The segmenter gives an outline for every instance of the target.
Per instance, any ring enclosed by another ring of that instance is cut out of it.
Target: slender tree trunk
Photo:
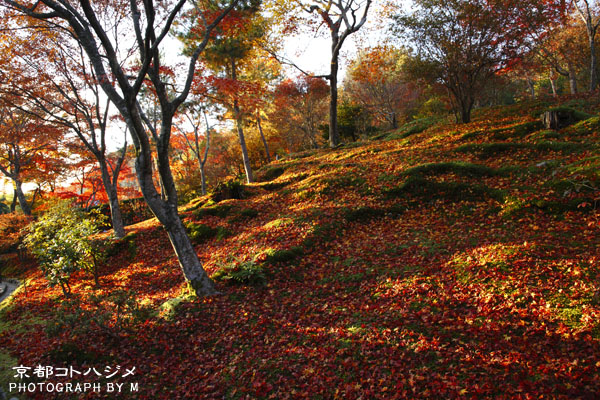
[[[590,83],[589,87],[590,91],[594,91],[597,86],[597,63],[596,48],[595,44],[594,35],[590,34],[589,35],[590,59]]]
[[[257,124],[261,138],[262,141],[265,149],[267,162],[269,163],[271,162],[271,158],[268,145],[263,132],[262,128],[260,115],[257,115]]]
[[[392,115],[392,129],[396,129],[398,128],[398,124],[397,117],[395,112],[393,112]]]
[[[19,203],[20,206],[22,210],[25,215],[31,215],[31,209],[22,189],[22,184],[20,180],[19,179],[15,179],[14,181],[15,185],[15,190]]]
[[[201,192],[203,196],[207,194],[206,183],[206,178],[204,166],[201,162],[200,164],[201,182]]]
[[[17,203],[17,192],[15,188],[13,188],[13,198],[10,207],[10,212],[13,213],[15,212]]]
[[[551,76],[549,79],[550,79],[551,89],[552,89],[553,97],[557,97],[558,95],[557,93],[556,82],[554,78],[554,77]]]
[[[533,80],[529,77],[526,78],[527,83],[530,93],[532,99],[535,100],[536,98],[535,86]]]
[[[337,88],[338,62],[337,57],[334,56],[331,63],[331,72],[329,77],[330,87],[329,128],[329,144],[332,149],[339,145],[340,141],[338,126],[337,113],[337,101],[338,97]],[[334,48],[336,43],[334,40]]]
[[[574,95],[578,93],[577,84],[577,80],[575,68],[573,64],[569,62],[568,67],[568,74],[570,90],[570,93]]]
[[[124,224],[118,198],[117,189],[112,183],[105,163],[100,162],[101,174],[103,185],[108,198],[111,215],[111,220],[115,237],[120,238],[125,236]]]
[[[239,99],[235,98],[233,106],[237,129],[239,139],[241,148],[244,168],[245,170],[247,183],[253,183],[254,181],[253,173],[251,167],[246,144],[245,137],[244,137],[241,113],[238,100]],[[237,79],[236,72],[236,67],[235,60],[232,60],[232,78],[234,81]]]

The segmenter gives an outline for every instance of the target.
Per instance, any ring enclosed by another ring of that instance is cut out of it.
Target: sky
[[[291,36],[284,38],[283,55],[304,70],[317,75],[328,74],[331,52],[331,39],[326,27],[320,27],[321,35],[305,32],[297,36]],[[375,0],[367,18],[367,22],[359,31],[349,36],[343,45],[340,60],[340,67],[339,82],[343,79],[347,65],[355,58],[359,49],[385,43],[386,37],[386,32],[376,17],[381,13],[380,3]],[[291,76],[299,75],[293,67],[286,67],[286,73]]]

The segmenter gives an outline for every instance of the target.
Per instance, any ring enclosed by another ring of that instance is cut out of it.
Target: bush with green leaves
[[[235,258],[232,262],[221,264],[218,269],[212,277],[215,280],[225,282],[232,284],[246,284],[259,286],[264,284],[266,281],[266,276],[263,267],[255,262],[254,260],[249,260],[243,261]]]
[[[24,239],[23,244],[37,260],[51,286],[60,285],[64,294],[67,298],[71,292],[69,282],[71,276],[75,271],[84,270],[92,273],[97,281],[97,248],[90,236],[98,232],[98,227],[102,222],[102,217],[99,213],[87,214],[75,207],[69,202],[58,202],[49,209],[39,220],[28,227],[28,233]]]

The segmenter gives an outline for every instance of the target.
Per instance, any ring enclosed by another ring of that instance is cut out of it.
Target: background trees
[[[319,128],[326,123],[327,113],[327,99],[329,88],[325,80],[304,75],[300,75],[294,80],[288,78],[276,86],[273,92],[274,106],[269,116],[277,128],[289,152],[310,148],[316,148],[323,143]]]
[[[410,80],[405,70],[405,65],[411,56],[407,50],[399,49],[389,46],[378,46],[362,50],[354,60],[350,63],[344,83],[344,90],[355,101],[368,111],[376,120],[378,125],[388,128],[397,129],[399,121],[406,119],[414,108],[421,93],[420,89],[416,83]]]
[[[417,10],[409,14],[396,15],[396,32],[412,42],[416,49],[416,56],[412,63],[411,68],[415,76],[419,76],[430,82],[442,84],[448,91],[458,119],[464,123],[469,122],[477,94],[484,88],[487,79],[519,58],[526,48],[522,43],[528,40],[529,32],[535,31],[546,24],[548,14],[556,16],[547,4],[525,4],[525,2],[507,1],[459,0],[416,0]]]

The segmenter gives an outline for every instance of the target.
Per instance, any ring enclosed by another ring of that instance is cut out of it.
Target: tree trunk
[[[22,184],[20,180],[19,179],[15,179],[14,181],[15,185],[15,190],[19,203],[20,206],[22,210],[25,215],[31,215],[31,209],[22,189]]]
[[[243,130],[241,113],[238,100],[239,99],[235,98],[233,108],[236,121],[237,130],[241,148],[244,168],[245,170],[247,183],[253,183],[254,181],[253,173],[251,167],[244,135]],[[236,78],[236,67],[235,62],[236,61],[232,60],[232,78],[235,82]]]
[[[263,132],[262,128],[260,115],[257,115],[257,124],[262,141],[265,149],[267,162],[269,163],[271,162],[271,158],[268,145]]]
[[[535,86],[533,80],[529,77],[526,78],[527,83],[530,93],[532,99],[535,100],[536,98]]]
[[[213,283],[204,270],[198,258],[194,248],[188,236],[184,226],[177,212],[177,206],[168,208],[164,225],[167,231],[168,236],[177,256],[181,268],[188,284],[197,296],[208,296],[218,294]]]
[[[590,91],[595,91],[597,84],[597,61],[594,36],[595,35],[589,34],[590,59],[590,86],[589,84]]]
[[[204,166],[201,162],[200,164],[201,182],[201,192],[203,196],[207,194],[206,183],[206,178],[205,173]]]
[[[465,106],[463,106],[460,111],[461,121],[463,123],[469,123],[471,119],[471,112],[469,108]]]
[[[338,61],[335,55],[331,63],[331,70],[329,78],[330,86],[329,128],[329,144],[332,149],[339,145],[340,141],[338,126],[337,115],[337,100],[338,96],[337,89]],[[334,48],[336,43],[334,40]]]
[[[576,74],[574,66],[570,62],[568,65],[568,73],[570,89],[570,93],[574,95],[578,93],[577,84]]]
[[[117,238],[121,238],[125,236],[124,224],[118,198],[117,189],[111,182],[105,162],[100,162],[102,182],[109,201],[111,215],[111,219],[114,235]]]
[[[13,213],[15,212],[17,203],[17,192],[15,188],[13,188],[13,198],[10,207],[10,212]]]
[[[555,79],[552,77],[550,77],[550,82],[553,95],[553,97],[557,97],[558,96],[557,92],[556,83]]]

